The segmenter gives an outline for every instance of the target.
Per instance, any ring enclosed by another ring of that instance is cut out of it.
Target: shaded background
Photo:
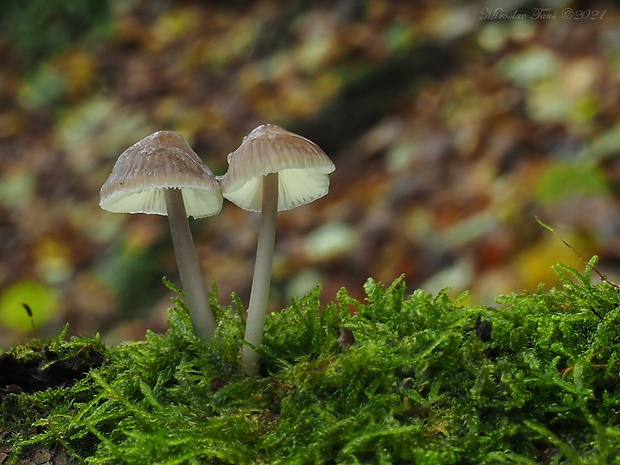
[[[67,321],[73,334],[101,332],[109,343],[142,338],[147,328],[164,331],[171,292],[160,283],[163,275],[179,282],[165,217],[111,214],[98,208],[99,190],[121,151],[155,130],[168,129],[181,133],[217,175],[226,172],[226,157],[256,125],[270,122],[302,134],[319,144],[337,164],[328,197],[279,216],[271,308],[276,309],[320,283],[326,302],[344,285],[352,296],[363,298],[362,285],[369,276],[388,284],[404,272],[410,290],[421,286],[432,293],[450,285],[453,295],[469,289],[469,303],[493,304],[495,295],[558,285],[550,267],[559,261],[584,269],[577,256],[535,221],[535,215],[554,227],[584,256],[600,255],[600,270],[615,279],[620,261],[618,194],[620,179],[620,12],[612,2],[430,2],[374,0],[293,1],[51,0],[33,2],[2,0],[0,10],[0,348],[31,338],[32,330],[22,302],[32,307],[38,336],[52,335]],[[247,303],[255,253],[257,217],[227,202],[219,216],[191,222],[206,279],[217,283],[221,303],[228,303],[233,290]]]

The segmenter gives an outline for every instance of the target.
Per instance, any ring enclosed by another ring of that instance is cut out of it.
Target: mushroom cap
[[[182,190],[187,216],[199,218],[217,214],[222,208],[223,199],[220,185],[213,174],[181,136],[171,131],[158,131],[144,138],[124,151],[119,157],[100,192],[100,206],[107,211],[118,213],[141,213],[167,215],[164,189],[175,188]]]
[[[327,194],[329,187],[329,174],[335,170],[335,166],[323,150],[310,140],[275,125],[265,124],[257,127],[245,138],[238,149],[228,155],[229,168],[225,176],[221,177],[223,196],[247,211],[261,211],[263,178],[267,174],[278,173],[279,184],[278,189],[278,211],[292,209],[320,198]]]

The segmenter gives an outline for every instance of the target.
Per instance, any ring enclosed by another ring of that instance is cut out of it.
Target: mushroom
[[[181,281],[190,315],[196,334],[203,339],[212,339],[216,324],[204,287],[198,259],[189,227],[188,217],[200,218],[217,214],[222,208],[223,199],[220,185],[213,174],[181,136],[171,131],[159,131],[144,138],[124,151],[119,157],[100,192],[100,206],[105,210],[116,213],[139,213],[167,215]]]
[[[329,174],[335,170],[333,162],[316,144],[305,138],[275,125],[267,124],[256,127],[244,140],[239,148],[228,156],[229,169],[221,179],[224,197],[247,211],[261,211],[256,258],[244,340],[249,344],[244,345],[242,354],[243,368],[248,375],[258,374],[258,355],[254,349],[262,343],[264,331],[273,257],[277,211],[288,210],[313,201],[327,194],[329,187]]]

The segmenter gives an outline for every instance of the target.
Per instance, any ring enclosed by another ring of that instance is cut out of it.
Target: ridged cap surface
[[[329,187],[329,174],[335,170],[335,166],[323,150],[310,140],[275,125],[267,124],[256,127],[245,139],[238,149],[228,155],[229,170],[222,179],[222,186],[225,197],[242,208],[251,211],[261,211],[263,175],[279,172],[278,201],[278,210],[287,210],[313,201],[327,194]]]
[[[167,215],[164,189],[177,188],[182,190],[187,215],[196,218],[215,215],[221,210],[223,201],[220,185],[213,174],[181,136],[171,131],[159,131],[144,138],[123,152],[115,164],[109,177],[102,187],[100,193],[100,206],[107,211],[118,213],[141,213]]]

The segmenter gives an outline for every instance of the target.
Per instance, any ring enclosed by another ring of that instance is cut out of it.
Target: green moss
[[[29,357],[33,346],[44,344],[66,354],[83,353],[88,347],[101,349],[103,363],[69,385],[31,392],[3,392],[0,413],[4,445],[14,451],[11,464],[33,446],[60,444],[81,462],[92,464],[188,464],[211,463],[329,464],[404,463],[428,464],[545,463],[620,464],[617,454],[620,444],[620,359],[620,292],[612,284],[590,284],[590,268],[583,275],[564,265],[556,266],[565,288],[499,297],[497,308],[465,306],[441,293],[434,297],[418,289],[409,296],[401,278],[387,288],[370,279],[365,285],[366,299],[360,303],[341,290],[335,301],[321,308],[318,289],[268,319],[264,345],[259,349],[263,359],[262,376],[249,379],[240,372],[238,361],[243,331],[242,305],[237,298],[231,308],[219,308],[216,296],[212,300],[220,325],[214,342],[207,343],[193,336],[187,313],[178,299],[169,313],[169,330],[164,334],[148,333],[145,342],[130,342],[104,351],[98,339],[39,341],[13,351],[16,357]]]

